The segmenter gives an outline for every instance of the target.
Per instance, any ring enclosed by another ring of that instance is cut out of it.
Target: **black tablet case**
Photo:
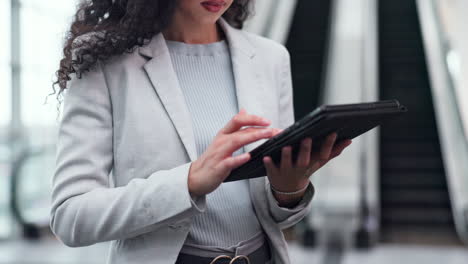
[[[227,182],[259,177],[266,175],[266,171],[263,165],[263,156],[271,156],[275,164],[279,164],[282,147],[289,145],[293,146],[292,156],[294,161],[296,159],[302,139],[310,136],[313,140],[313,146],[312,151],[318,151],[324,138],[331,133],[337,132],[338,136],[337,141],[354,138],[389,120],[401,115],[408,110],[396,100],[388,100],[368,103],[334,105],[325,105],[318,108],[277,135],[271,138],[251,151],[251,157],[248,162],[237,168],[232,171],[225,181]]]

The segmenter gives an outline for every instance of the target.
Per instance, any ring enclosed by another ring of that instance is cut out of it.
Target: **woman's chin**
[[[201,24],[207,25],[211,25],[216,23],[220,17],[219,15],[215,15],[211,14],[212,15],[207,15],[203,17],[203,18],[199,20]]]

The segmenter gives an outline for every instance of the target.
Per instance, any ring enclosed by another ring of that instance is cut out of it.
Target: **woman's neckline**
[[[224,54],[229,51],[226,39],[222,39],[222,40],[215,42],[199,44],[199,43],[195,44],[187,43],[179,41],[170,40],[166,40],[166,43],[170,52],[173,53],[189,55],[198,56],[205,55],[207,56],[219,54]]]

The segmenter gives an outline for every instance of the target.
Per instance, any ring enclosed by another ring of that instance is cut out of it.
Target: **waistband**
[[[196,256],[180,253],[178,256],[175,264],[250,264],[271,263],[271,254],[270,249],[268,243],[264,243],[260,248],[248,255],[240,255],[233,257],[224,255],[220,255],[214,258],[208,257],[202,257]]]
[[[184,244],[180,252],[185,254],[203,257],[207,257],[214,258],[220,255],[225,255],[233,257],[240,255],[249,255],[255,251],[260,248],[267,242],[266,237],[262,230],[252,237],[233,246],[226,248],[211,246],[200,245],[188,244]]]

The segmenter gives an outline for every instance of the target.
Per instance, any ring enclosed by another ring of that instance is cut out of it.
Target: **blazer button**
[[[184,230],[189,229],[189,225],[190,226],[188,222],[184,221],[185,222],[178,222],[170,224],[168,226],[173,229],[179,229],[183,228]]]
[[[169,224],[169,227],[173,229],[177,229],[181,227],[180,226],[175,224]]]

